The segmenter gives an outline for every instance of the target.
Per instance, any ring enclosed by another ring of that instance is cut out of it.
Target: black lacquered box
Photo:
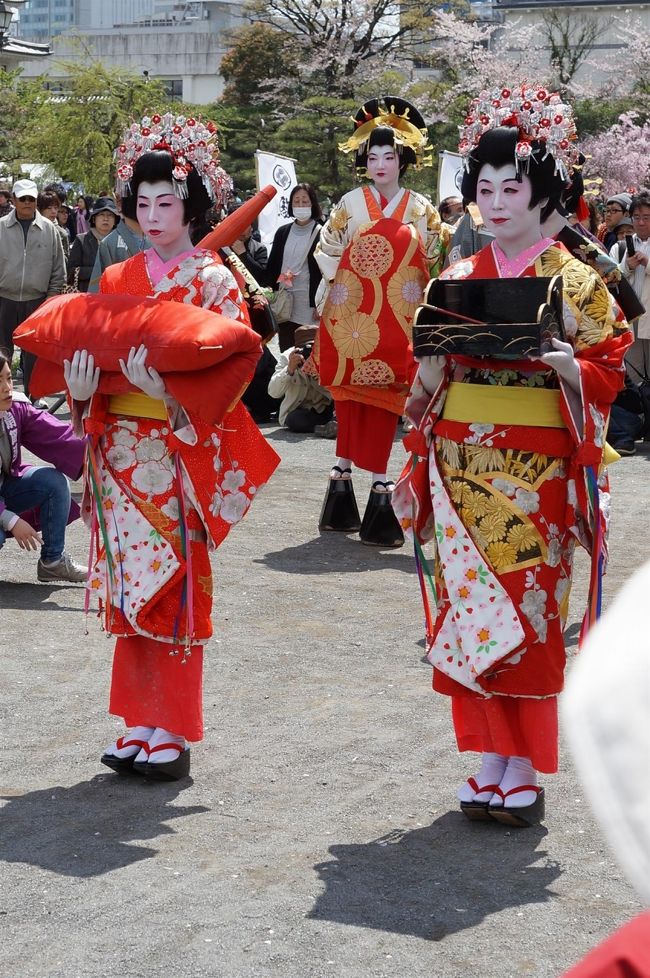
[[[426,290],[423,304],[417,309],[413,329],[413,349],[415,357],[453,354],[509,360],[525,359],[553,351],[552,338],[565,339],[563,320],[562,285],[561,275],[550,278],[533,277],[490,279],[432,280]]]

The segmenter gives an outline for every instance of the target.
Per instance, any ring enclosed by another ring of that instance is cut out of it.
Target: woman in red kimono
[[[554,340],[555,350],[534,360],[508,361],[455,355],[422,358],[406,409],[417,428],[406,441],[415,454],[396,491],[394,504],[404,526],[413,528],[417,548],[426,541],[435,541],[435,620],[428,621],[428,657],[434,668],[433,689],[450,696],[458,749],[482,753],[480,768],[457,792],[463,810],[468,816],[528,826],[544,816],[544,795],[536,773],[557,771],[557,697],[562,688],[565,659],[563,628],[567,612],[575,541],[592,553],[592,589],[595,602],[603,557],[608,498],[606,477],[600,475],[609,408],[623,382],[623,354],[629,342],[629,330],[598,274],[542,233],[542,222],[559,200],[566,178],[574,129],[571,109],[558,96],[527,88],[480,94],[469,111],[459,146],[466,159],[462,196],[478,204],[486,227],[496,240],[473,256],[448,267],[441,278],[503,279],[503,303],[508,304],[507,278],[562,275],[566,342]]]
[[[359,529],[363,544],[400,547],[405,539],[390,504],[394,484],[387,476],[389,458],[411,378],[408,353],[413,318],[427,281],[444,260],[443,233],[438,212],[424,196],[399,185],[410,164],[418,168],[430,162],[427,129],[419,112],[405,99],[390,96],[366,102],[356,114],[354,134],[340,148],[345,152],[355,152],[357,170],[373,182],[344,194],[322,231],[315,255],[322,272],[327,296],[323,309],[316,354],[321,384],[329,388],[335,400],[338,425],[337,463],[332,469],[318,529],[348,532]],[[371,490],[364,517],[361,523],[352,486],[352,465],[371,472]]]
[[[97,543],[97,558],[89,576],[88,591],[101,599],[106,631],[117,636],[109,708],[133,729],[106,749],[101,762],[118,771],[139,773],[158,779],[179,779],[190,772],[190,741],[202,740],[202,648],[211,634],[212,580],[208,553],[244,515],[258,489],[267,479],[279,461],[240,404],[219,424],[207,424],[193,408],[199,398],[223,398],[222,390],[200,390],[208,381],[198,372],[185,399],[171,397],[163,378],[148,362],[148,350],[142,345],[118,363],[134,392],[107,396],[95,392],[100,378],[91,351],[78,351],[66,365],[66,379],[73,399],[92,402],[84,422],[91,441],[86,486],[85,514]],[[136,200],[137,219],[154,247],[103,272],[100,293],[156,297],[161,302],[190,303],[225,316],[251,335],[250,374],[259,355],[259,344],[251,331],[237,281],[215,253],[191,247],[189,222],[200,217],[211,204],[222,176],[213,154],[214,130],[192,120],[156,116],[129,130],[119,155],[118,176]],[[236,402],[246,383],[239,389],[226,396]]]

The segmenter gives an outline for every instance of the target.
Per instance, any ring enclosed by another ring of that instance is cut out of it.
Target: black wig
[[[545,221],[560,202],[566,184],[560,174],[555,172],[555,160],[550,154],[544,159],[546,151],[545,143],[541,141],[534,141],[530,144],[532,153],[526,162],[517,162],[515,155],[515,148],[519,138],[518,130],[513,127],[500,126],[483,134],[478,143],[469,156],[469,170],[464,172],[461,187],[463,198],[475,203],[477,199],[477,185],[482,167],[488,163],[497,168],[510,164],[517,165],[518,179],[527,174],[531,182],[532,192],[530,205],[531,209],[542,201],[548,200],[541,212],[541,221]]]
[[[130,196],[122,198],[122,212],[127,217],[137,219],[136,206],[139,185],[143,182],[152,182],[165,181],[174,184],[173,173],[173,161],[170,153],[164,150],[155,150],[144,154],[137,160],[130,183]],[[183,198],[184,212],[184,220],[187,224],[203,216],[212,205],[212,201],[197,171],[192,167],[187,177],[187,186],[188,196]]]

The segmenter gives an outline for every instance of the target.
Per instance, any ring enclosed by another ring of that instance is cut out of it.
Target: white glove
[[[434,394],[442,380],[446,358],[445,356],[425,356],[417,359],[419,364],[418,376],[421,383],[425,390],[430,394]]]
[[[119,362],[122,372],[132,385],[138,388],[151,398],[160,400],[164,399],[167,393],[164,382],[158,372],[152,367],[146,367],[146,360],[149,350],[142,344],[137,350],[134,346],[130,350],[126,364],[120,358]]]
[[[73,354],[72,361],[64,360],[64,377],[71,396],[76,401],[86,401],[90,399],[97,389],[99,381],[100,367],[95,368],[93,355],[84,350],[78,350]]]
[[[570,344],[553,337],[552,343],[557,352],[551,352],[541,355],[539,359],[550,367],[576,392],[580,392],[580,368],[575,356],[573,348]]]

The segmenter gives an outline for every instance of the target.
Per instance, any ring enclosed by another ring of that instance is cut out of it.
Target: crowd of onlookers
[[[336,427],[331,396],[320,386],[310,353],[318,322],[316,295],[322,276],[314,256],[324,218],[315,188],[303,182],[292,189],[288,203],[288,222],[279,227],[268,249],[251,224],[222,256],[227,260],[238,261],[250,284],[248,299],[252,322],[261,317],[264,321],[259,331],[267,341],[276,333],[276,344],[266,345],[253,381],[244,399],[257,422],[276,420],[294,431],[335,438]],[[47,297],[65,290],[96,291],[103,269],[149,246],[132,211],[106,191],[95,198],[79,194],[72,205],[62,184],[50,184],[39,191],[33,180],[21,179],[9,190],[0,190],[0,346],[13,353],[12,331]],[[599,204],[578,195],[567,199],[565,221],[599,249],[595,265],[609,284],[623,277],[642,305],[650,308],[650,194],[644,190],[634,196],[624,191]],[[635,340],[628,355],[628,382],[612,413],[610,439],[621,454],[634,454],[636,440],[648,433],[645,412],[650,413],[650,313],[643,313],[632,320]],[[447,263],[472,254],[488,242],[476,207],[465,207],[459,197],[451,196],[439,201],[438,208],[449,239]],[[24,391],[28,394],[33,357],[22,354]],[[212,213],[196,229],[196,241],[222,216]],[[270,311],[261,312],[260,295],[263,289],[271,301]]]

